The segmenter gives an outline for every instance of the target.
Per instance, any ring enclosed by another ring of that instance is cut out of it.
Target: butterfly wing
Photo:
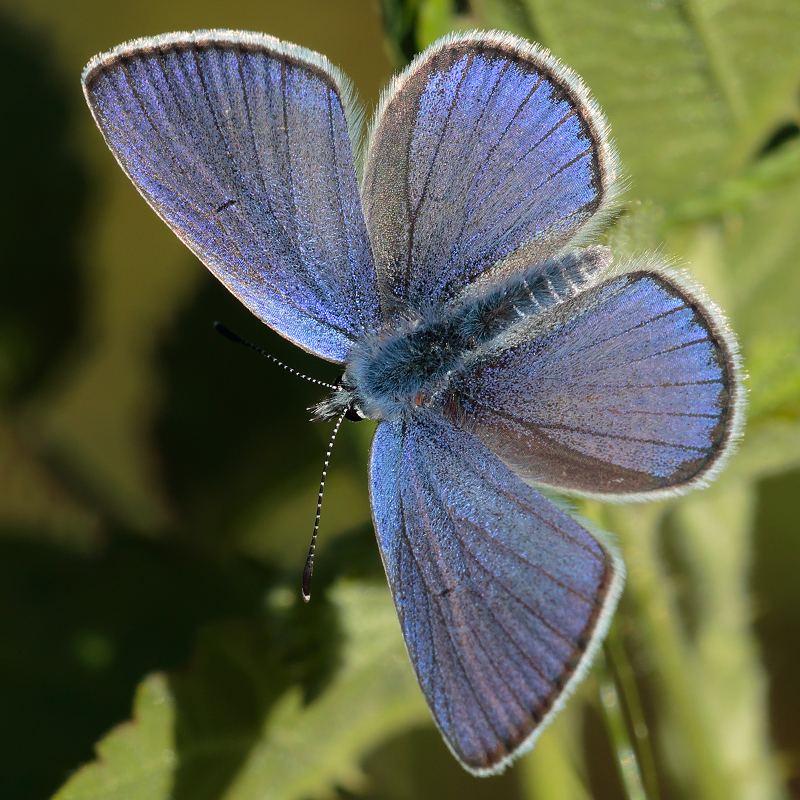
[[[498,772],[514,757],[530,747],[586,670],[604,634],[622,584],[623,567],[616,557],[568,516],[520,480],[473,437],[426,411],[409,421],[378,425],[369,464],[373,515],[382,557],[411,661],[436,722],[452,752],[469,771],[481,775]]]
[[[622,499],[645,499],[702,483],[720,468],[740,428],[742,396],[737,370],[736,344],[723,318],[680,279],[660,271],[640,270],[612,278],[518,325],[493,349],[459,371],[438,401],[445,416],[473,434],[525,480],[582,493]]]
[[[376,280],[355,175],[348,124],[353,115],[349,84],[321,55],[267,36],[226,31],[171,34],[132,42],[94,58],[83,73],[85,97],[111,151],[148,203],[220,280],[261,319],[290,340],[325,359],[343,362],[355,338],[379,326]]]
[[[608,142],[605,122],[578,77],[543,49],[508,34],[474,33],[446,37],[419,56],[389,87],[376,114],[369,140],[363,188],[365,215],[374,247],[384,309],[388,317],[396,305],[421,309],[440,306],[490,269],[507,271],[554,255],[610,200],[614,175],[614,156]]]

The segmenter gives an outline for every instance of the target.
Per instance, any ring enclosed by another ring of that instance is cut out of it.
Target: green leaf
[[[518,769],[520,777],[520,787],[526,800],[593,800],[586,786],[585,778],[582,774],[581,728],[583,711],[589,695],[588,689],[596,691],[596,682],[591,678],[578,689],[578,696],[574,697],[542,734],[535,747],[520,759]]]
[[[800,330],[800,306],[797,299],[800,295],[800,179],[795,179],[769,193],[742,215],[726,221],[725,251],[722,256],[727,266],[733,322],[738,334],[746,344],[766,335],[782,338],[790,332]]]
[[[518,32],[538,39],[580,74],[606,112],[626,170],[631,175],[634,195],[668,203],[715,186],[719,180],[734,176],[766,141],[779,124],[796,116],[795,97],[800,80],[800,5],[789,0],[711,2],[707,0],[639,2],[632,0],[610,0],[601,4],[590,0],[520,0],[527,13],[527,23],[517,27]],[[492,4],[479,3],[487,25],[508,24],[512,16],[492,14]],[[520,4],[508,1],[509,9]]]
[[[325,795],[335,786],[357,787],[360,782],[359,760],[381,740],[408,728],[429,721],[429,713],[415,679],[403,645],[392,602],[387,588],[355,583],[343,583],[334,589],[333,595],[342,615],[342,623],[348,634],[342,668],[329,688],[315,701],[304,707],[298,691],[291,691],[277,704],[265,725],[261,740],[253,749],[246,764],[225,796],[225,800],[254,800],[268,797],[272,800],[297,800]]]
[[[271,705],[263,723],[251,724],[258,714],[258,694],[269,693],[270,668],[251,656],[258,649],[248,644],[247,637],[227,626],[227,642],[216,647],[222,658],[207,655],[193,669],[222,680],[226,689],[217,698],[204,691],[196,678],[178,676],[177,695],[171,692],[163,675],[147,678],[138,691],[133,721],[115,730],[98,745],[98,760],[78,770],[53,800],[92,800],[100,797],[115,800],[156,800],[175,796],[224,798],[228,800],[299,800],[326,795],[336,786],[356,787],[361,780],[359,761],[383,739],[431,719],[410,667],[388,589],[361,582],[342,582],[330,590],[346,636],[341,667],[325,690],[305,705],[299,687],[290,688]],[[219,785],[225,761],[239,769],[227,785]],[[187,740],[186,727],[193,728]]]
[[[731,475],[726,475],[712,487],[683,500],[678,507],[675,520],[679,544],[691,571],[695,591],[701,597],[693,637],[697,660],[694,671],[697,700],[696,714],[714,734],[713,743],[716,757],[723,766],[726,776],[735,780],[735,792],[728,795],[738,797],[779,798],[783,795],[782,778],[770,743],[765,669],[760,659],[759,648],[751,630],[753,607],[748,585],[752,560],[752,526],[756,501],[755,485],[748,480],[738,481]]]
[[[115,729],[97,745],[98,760],[83,767],[62,787],[52,800],[163,800],[169,799],[175,760],[173,733],[175,709],[166,678],[162,675],[153,675],[146,679],[137,690],[134,706],[134,719]]]
[[[754,482],[770,476],[800,467],[800,423],[789,423],[778,420],[754,429],[748,429],[738,452],[734,456],[724,475],[725,479],[733,479],[744,478]]]
[[[796,139],[780,147],[777,151],[757,160],[735,177],[719,183],[709,192],[687,198],[671,210],[671,222],[691,221],[713,216],[720,216],[734,212],[746,212],[756,202],[763,199],[769,191],[800,177],[800,143]]]
[[[800,421],[800,330],[790,328],[781,332],[755,337],[750,344],[747,363],[751,375],[750,390],[749,421],[751,426],[769,420]]]
[[[673,229],[668,237],[670,249],[684,258],[715,300],[724,308],[739,339],[749,379],[746,383],[749,395],[748,436],[758,426],[777,421],[796,421],[800,415],[800,243],[800,178],[794,177],[761,194],[753,194],[746,210],[727,214],[723,219]]]

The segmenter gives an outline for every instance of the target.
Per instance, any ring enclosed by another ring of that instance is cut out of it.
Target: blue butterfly
[[[370,493],[375,530],[409,656],[436,723],[455,757],[474,775],[494,774],[531,746],[586,672],[606,632],[622,587],[624,568],[613,546],[599,541],[529,484],[607,500],[652,500],[705,484],[720,469],[738,435],[743,404],[736,343],[719,311],[696,288],[652,258],[620,270],[605,246],[583,246],[607,217],[615,196],[616,159],[605,120],[578,77],[543,49],[507,34],[474,32],[445,37],[420,55],[385,90],[367,136],[360,181],[354,164],[360,121],[349,80],[321,55],[265,35],[204,30],[136,40],[93,58],[82,75],[86,99],[111,151],[147,202],[211,271],[259,318],[295,345],[345,367],[340,385],[317,409],[318,416],[378,420],[370,457]]]

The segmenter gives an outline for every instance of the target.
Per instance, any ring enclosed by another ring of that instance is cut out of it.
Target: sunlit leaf
[[[751,373],[749,418],[752,424],[762,423],[765,419],[778,419],[792,421],[800,420],[800,329],[788,328],[784,332],[754,338],[750,345],[748,356],[748,368]]]
[[[800,176],[800,140],[795,138],[774,152],[757,160],[743,169],[739,175],[719,183],[706,193],[688,197],[671,209],[671,221],[680,222],[747,211],[755,203],[762,199],[770,191]]]
[[[322,796],[336,785],[358,787],[360,777],[359,760],[381,740],[413,725],[429,721],[429,713],[415,680],[403,645],[390,597],[386,589],[350,583],[338,586],[334,593],[348,636],[341,671],[331,685],[317,700],[304,707],[297,692],[291,692],[282,699],[266,722],[261,741],[254,747],[244,768],[226,795],[224,800],[255,800],[266,796],[273,800],[294,800]]]
[[[525,7],[528,21],[518,31],[541,41],[581,75],[609,117],[625,168],[632,179],[632,194],[668,203],[714,186],[717,181],[733,176],[767,140],[777,126],[793,116],[800,77],[800,5],[789,0],[683,3],[671,0],[644,3],[622,0],[599,3],[588,0],[508,0],[507,7]],[[490,26],[496,23],[488,5],[485,20]],[[497,20],[509,23],[507,14]]]
[[[800,305],[797,300],[800,295],[800,180],[795,179],[769,193],[751,206],[747,212],[729,220],[726,232],[724,258],[727,266],[732,304],[730,311],[738,334],[746,344],[766,335],[776,338],[776,342],[794,331],[800,331]]]
[[[222,796],[228,800],[296,800],[323,796],[336,786],[358,786],[360,779],[359,761],[383,739],[431,719],[408,661],[387,588],[349,581],[331,590],[346,635],[340,668],[325,690],[305,705],[299,687],[288,690],[271,707],[261,729],[247,730],[259,709],[250,692],[263,693],[271,678],[251,656],[253,648],[237,646],[234,638],[227,643],[225,662],[207,660],[202,668],[227,681],[222,697],[170,693],[164,676],[150,677],[138,691],[133,722],[119,727],[98,745],[99,760],[80,769],[53,800],[91,800],[102,797],[124,800],[156,800],[177,795],[188,797]],[[214,785],[221,774],[208,768],[222,757],[242,766],[228,788]],[[188,746],[175,739],[176,726],[204,726],[205,734],[194,733]],[[180,722],[185,712],[195,716],[194,722]],[[191,775],[180,772],[191,765]],[[182,712],[181,702],[190,703]]]
[[[694,590],[701,599],[693,636],[697,657],[694,677],[697,688],[697,715],[714,734],[714,750],[728,777],[735,781],[735,797],[779,798],[782,794],[782,779],[770,745],[766,704],[766,680],[757,645],[751,630],[752,603],[748,587],[752,544],[751,528],[755,509],[756,494],[752,482],[726,475],[714,487],[685,499],[677,509],[676,518],[681,547],[694,579]]]
[[[165,676],[153,675],[142,683],[136,694],[133,720],[118,727],[97,745],[98,760],[80,769],[55,796],[53,800],[165,800],[169,798],[175,759],[173,732],[175,709]]]

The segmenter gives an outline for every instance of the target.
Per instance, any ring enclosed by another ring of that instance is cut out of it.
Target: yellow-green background
[[[351,76],[369,108],[397,65],[440,34],[457,27],[503,27],[540,40],[582,74],[607,112],[629,180],[626,203],[608,238],[621,256],[656,248],[690,267],[732,317],[750,375],[751,419],[741,451],[715,487],[681,501],[624,510],[588,505],[581,510],[618,535],[631,573],[608,656],[624,697],[627,669],[635,676],[647,727],[628,720],[650,796],[758,800],[800,795],[800,401],[800,5],[794,0],[476,0],[472,3],[336,0],[104,3],[94,0],[0,0],[0,798],[72,798],[235,800],[365,796],[392,800],[475,797],[568,799],[625,797],[597,692],[606,675],[595,672],[533,753],[503,777],[479,782],[460,770],[434,731],[409,669],[373,540],[365,486],[369,424],[344,426],[330,472],[312,604],[296,603],[328,427],[307,422],[317,391],[215,335],[210,324],[217,318],[305,373],[334,379],[336,370],[296,350],[258,323],[215,282],[146,206],[110,157],[83,104],[78,75],[90,56],[133,37],[209,26],[262,30],[324,53]],[[133,714],[101,744],[97,762],[93,744]]]

